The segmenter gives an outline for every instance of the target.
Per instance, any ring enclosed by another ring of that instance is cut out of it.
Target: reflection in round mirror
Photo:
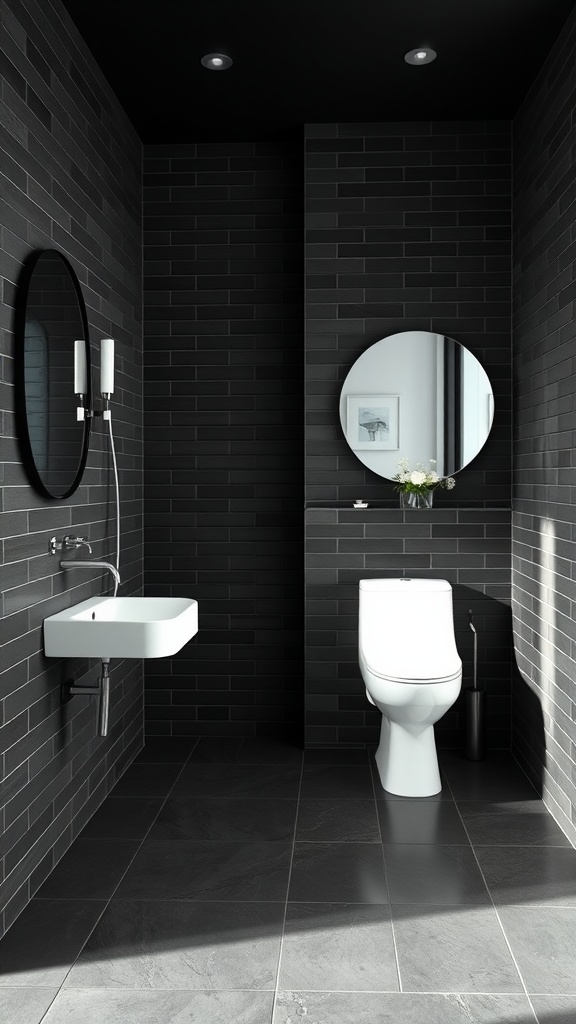
[[[453,475],[472,461],[486,442],[492,425],[494,410],[493,393],[488,376],[474,355],[453,339],[424,331],[410,331],[396,334],[380,340],[367,349],[354,363],[343,384],[340,401],[340,417],[345,437],[357,458],[377,475],[390,479],[395,476],[399,459],[406,458],[412,470],[420,463],[427,468],[431,459],[436,461],[436,470],[441,477]]]
[[[37,491],[48,498],[68,498],[78,487],[87,458],[90,420],[77,420],[79,400],[75,394],[74,357],[76,339],[84,342],[85,362],[85,406],[90,407],[90,360],[87,318],[79,281],[69,261],[55,249],[33,254],[26,266],[19,294],[16,336],[16,361],[18,397],[19,434],[24,462],[31,482]]]

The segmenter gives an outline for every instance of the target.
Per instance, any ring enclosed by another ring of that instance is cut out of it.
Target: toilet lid
[[[359,637],[359,652],[370,671],[381,678],[393,680],[430,682],[455,678],[461,670],[462,664],[455,641],[451,590],[431,595],[417,589],[412,591],[407,584],[404,590],[400,590],[392,595],[360,592]]]

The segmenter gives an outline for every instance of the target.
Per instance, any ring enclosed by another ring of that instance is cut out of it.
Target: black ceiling
[[[297,129],[304,123],[413,120],[506,119],[513,117],[575,4],[575,0],[63,0],[67,8],[145,143],[269,138]],[[402,57],[406,51],[427,44],[439,53],[435,63],[419,67],[408,66]],[[207,71],[199,61],[208,52],[227,52],[234,60],[233,68],[223,72]]]

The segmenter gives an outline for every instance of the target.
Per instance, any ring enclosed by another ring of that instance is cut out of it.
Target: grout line
[[[472,852],[488,894],[491,904],[513,963],[517,971],[524,993],[534,1017],[536,1024],[538,1019],[519,966],[507,936],[491,892],[482,869],[477,855],[475,846],[470,837],[464,820],[460,811],[458,803],[452,791],[448,777],[446,777],[446,782],[454,801],[455,806],[463,827],[469,840]]]
[[[404,991],[402,981],[399,955],[393,919],[390,891],[388,884],[384,846],[378,810],[378,803],[376,793],[376,786],[380,776],[376,777],[377,767],[373,756],[369,761],[372,782],[374,802],[382,855],[385,882],[388,896],[389,918],[395,957],[399,989],[400,994]]]
[[[298,823],[298,817],[305,759],[305,751],[303,748],[297,801],[296,802],[296,813],[294,821],[294,830],[286,892],[286,898],[284,902],[284,910],[278,957],[278,963],[274,988],[274,992],[272,1010],[272,1017],[276,1016],[276,1006],[278,1002],[279,983],[282,959],[289,895],[293,864],[296,840],[296,835]]]

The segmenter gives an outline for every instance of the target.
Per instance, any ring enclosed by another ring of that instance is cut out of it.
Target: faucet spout
[[[117,568],[109,562],[105,561],[61,560],[60,565],[61,569],[84,568],[105,568],[113,577],[115,582],[114,593],[115,597],[121,581],[119,572]]]

